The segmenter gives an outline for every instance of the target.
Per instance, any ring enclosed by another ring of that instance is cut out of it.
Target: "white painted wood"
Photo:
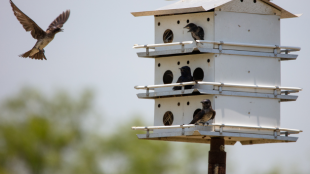
[[[214,13],[212,12],[203,12],[205,13],[184,14],[180,15],[162,16],[155,17],[155,44],[157,44],[164,43],[163,39],[163,35],[166,30],[168,29],[172,30],[174,37],[173,42],[192,41],[194,41],[194,40],[188,30],[188,29],[183,28],[188,24],[186,20],[189,20],[189,23],[193,23],[203,28],[205,33],[204,39],[209,40],[214,40]],[[159,51],[175,49],[180,49],[180,46],[171,46],[169,47],[157,47],[156,46],[155,51]],[[203,48],[213,48],[213,44],[198,44],[197,46]],[[185,48],[189,48],[196,47],[196,41],[194,43],[189,45],[185,45]],[[208,22],[207,20],[209,17],[210,21]],[[181,21],[178,25],[177,21]],[[160,23],[160,26],[158,26],[158,23]]]
[[[174,3],[158,9],[156,10],[151,11],[133,12],[131,13],[136,17],[140,16],[159,15],[171,15],[189,13],[207,11],[211,10],[220,6],[227,5],[227,4],[232,8],[229,4],[229,2],[235,2],[239,1],[240,3],[240,0],[181,0],[179,1]],[[277,5],[273,3],[268,0],[261,0],[261,1],[278,10],[281,11],[281,18],[291,18],[298,17],[301,15],[295,15],[291,13]],[[251,4],[251,3],[247,4],[253,6],[253,8],[257,7],[260,11],[256,10],[257,13],[263,13],[263,14],[267,13],[268,9],[264,8],[260,8],[262,7],[256,5],[261,3],[257,0],[259,2]],[[235,11],[242,12],[241,9],[235,8],[234,9]],[[248,12],[249,11],[251,7],[246,7],[247,9],[248,10],[244,12]],[[249,1],[250,3],[250,0],[243,0],[245,1]]]
[[[264,15],[252,14],[229,12],[225,12],[219,11],[215,13],[215,40],[230,42],[248,43],[253,44],[276,45],[280,45],[280,24],[279,17],[274,15]],[[271,52],[273,49],[263,48],[242,47],[234,46],[228,46],[224,45],[222,49],[230,49],[243,50],[254,51]]]
[[[243,2],[242,2],[239,0],[234,0],[236,1],[231,1],[225,4],[215,8],[215,11],[222,11],[231,12],[246,13],[257,14],[272,15],[276,15],[281,16],[282,12],[277,9],[259,0],[255,1],[257,2],[255,4],[253,0],[243,0]]]
[[[212,95],[203,95],[199,96],[190,96],[174,98],[163,98],[155,99],[155,104],[154,109],[155,107],[154,120],[154,126],[164,126],[163,122],[163,118],[164,114],[168,111],[172,112],[174,116],[174,120],[173,125],[178,125],[189,124],[192,119],[193,119],[193,115],[196,109],[200,108],[201,109],[202,108],[202,104],[200,102],[205,99],[210,99],[213,106],[214,106],[214,96]],[[170,132],[181,131],[178,129],[171,129],[167,130],[154,130],[154,132]],[[203,127],[202,130],[208,130],[210,131],[214,128],[210,127]],[[194,128],[187,128],[186,131],[193,131],[196,129]],[[187,105],[187,102],[189,102],[189,105]],[[178,103],[180,103],[180,106],[178,106]],[[160,109],[158,106],[160,103]],[[209,122],[212,123],[212,120]]]
[[[204,77],[203,81],[214,82],[214,54],[200,54],[198,55],[178,56],[174,56],[156,59],[155,60],[155,80],[154,84],[163,84],[163,77],[164,73],[168,70],[172,71],[173,75],[173,82],[171,83],[176,83],[178,79],[181,75],[179,67],[180,68],[184,66],[189,66],[191,69],[192,76],[194,71],[197,68],[201,68],[204,72]],[[157,88],[156,87],[155,92],[166,91],[173,91],[171,86],[166,88]],[[198,85],[195,87],[202,89],[213,89],[213,86],[207,85]],[[209,58],[210,62],[208,64],[208,60]],[[160,67],[158,67],[159,62],[160,63]],[[189,64],[187,64],[187,61],[189,61]],[[178,62],[180,62],[180,65],[178,65]]]
[[[216,54],[215,61],[215,76],[214,80],[217,82],[244,84],[251,85],[274,86],[281,86],[281,62],[276,58],[269,58],[249,56],[228,55],[220,54]],[[245,88],[227,87],[223,87],[223,90],[238,91],[250,92],[269,93],[273,93],[273,90],[265,89],[253,89]]]
[[[217,115],[215,119],[215,123],[220,124],[226,124],[251,126],[274,127],[280,127],[280,104],[278,99],[251,98],[245,97],[223,96],[218,96],[215,99],[215,108]]]

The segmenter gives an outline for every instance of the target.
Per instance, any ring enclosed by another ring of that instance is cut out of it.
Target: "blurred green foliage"
[[[64,91],[59,91],[51,96],[47,96],[31,88],[24,88],[17,95],[4,100],[0,104],[0,174],[102,174],[106,173],[111,174],[170,174],[174,173],[183,174],[191,173],[196,174],[203,173],[207,173],[209,145],[204,144],[176,143],[159,141],[139,140],[135,134],[144,133],[146,132],[132,131],[130,127],[136,125],[145,125],[140,119],[136,118],[128,122],[124,121],[113,130],[109,131],[102,129],[106,124],[103,119],[115,119],[112,117],[104,117],[99,115],[94,112],[93,103],[93,93],[88,90],[84,91],[79,97],[73,97]],[[281,173],[280,169],[277,167],[265,173],[272,174],[276,174]],[[233,173],[228,161],[228,166],[227,173]]]
[[[135,134],[140,132],[130,130],[130,127],[134,125],[144,125],[139,119],[135,119],[120,126],[110,133],[103,133],[106,131],[98,131],[104,124],[93,110],[93,96],[92,92],[88,91],[83,92],[79,98],[75,98],[62,91],[57,92],[54,96],[48,97],[33,89],[27,88],[22,90],[19,94],[2,102],[0,108],[0,174],[46,174],[55,173],[59,174],[82,173],[92,174],[103,173],[124,173],[128,174],[133,173],[163,174],[174,173],[199,173],[204,170],[207,171],[207,157],[209,145],[201,145],[191,146],[187,144],[161,142],[153,141],[139,140]],[[200,165],[199,159],[203,160],[204,165]],[[196,148],[200,149],[198,152]]]

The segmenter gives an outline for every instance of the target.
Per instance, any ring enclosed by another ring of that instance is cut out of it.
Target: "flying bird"
[[[38,40],[37,41],[33,48],[27,52],[18,56],[25,58],[27,58],[28,57],[34,59],[47,60],[44,54],[44,49],[54,38],[55,34],[64,30],[60,28],[62,28],[64,23],[68,20],[70,14],[70,10],[68,10],[59,15],[55,20],[51,23],[46,31],[44,31],[30,18],[26,15],[10,0],[10,1],[14,14],[23,27],[27,32],[30,31],[33,38]]]
[[[182,66],[184,67],[179,68],[181,72],[181,76],[178,78],[177,83],[188,82],[194,81],[193,80],[193,78],[191,74],[191,70],[190,67],[186,66]],[[173,87],[173,90],[180,90],[183,88],[180,86],[177,86]],[[186,84],[185,89],[190,89],[194,86],[192,85],[187,85]]]
[[[196,114],[193,119],[189,124],[197,124],[202,123],[203,125],[208,121],[211,119],[214,119],[216,114],[216,111],[213,110],[211,105],[211,101],[208,99],[204,99],[206,100],[201,101],[203,108],[203,109]]]
[[[183,28],[186,28],[190,30],[187,32],[191,32],[191,34],[193,38],[195,41],[198,40],[204,40],[204,31],[202,27],[198,26],[197,25],[193,23],[190,23]],[[197,41],[196,44],[197,46]],[[202,42],[201,44],[203,44]]]

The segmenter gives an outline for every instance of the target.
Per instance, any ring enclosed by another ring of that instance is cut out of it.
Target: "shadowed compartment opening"
[[[164,44],[165,43],[171,43],[173,40],[174,35],[173,34],[172,30],[168,29],[164,32],[163,37]]]
[[[201,109],[196,109],[193,114],[193,119],[194,117],[197,113],[201,111]]]
[[[173,80],[173,75],[172,71],[168,70],[164,73],[163,78],[163,83],[166,84],[171,84]]]
[[[168,111],[164,114],[163,119],[163,123],[165,126],[169,126],[172,125],[174,119],[173,115],[171,111]]]
[[[203,81],[204,77],[204,72],[201,68],[197,68],[194,70],[193,77],[195,81]]]

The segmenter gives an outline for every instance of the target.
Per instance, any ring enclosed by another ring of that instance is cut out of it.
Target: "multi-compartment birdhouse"
[[[289,94],[299,92],[302,88],[294,87],[281,87],[281,61],[294,60],[299,56],[290,52],[300,51],[300,47],[281,46],[280,39],[280,25],[281,19],[298,17],[275,4],[267,0],[182,0],[157,10],[131,13],[136,17],[154,15],[155,35],[155,43],[143,45],[136,44],[133,48],[144,48],[145,51],[137,53],[139,57],[155,58],[155,76],[153,85],[134,86],[138,89],[145,89],[145,92],[137,94],[138,98],[155,100],[154,126],[132,127],[136,130],[140,129],[147,130],[146,134],[139,134],[138,138],[143,139],[186,142],[209,143],[212,136],[224,137],[226,145],[232,145],[239,141],[244,145],[255,144],[285,142],[297,142],[297,137],[288,136],[302,131],[298,130],[281,128],[280,122],[281,118],[280,110],[281,102],[296,101],[298,96]],[[202,108],[201,101],[209,98],[216,113],[215,118],[210,120],[204,125],[189,124],[193,118]],[[193,80],[184,82],[178,80],[181,75],[180,68],[186,66],[190,67]],[[185,28],[189,24],[193,24],[203,29],[198,32]],[[189,90],[185,85],[193,85]],[[174,90],[175,86],[179,86],[179,90]]]

